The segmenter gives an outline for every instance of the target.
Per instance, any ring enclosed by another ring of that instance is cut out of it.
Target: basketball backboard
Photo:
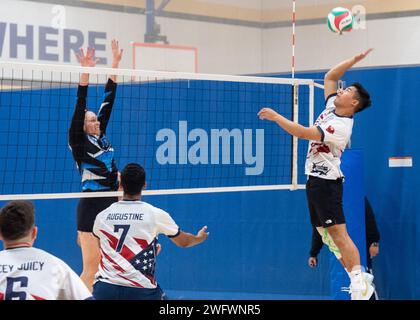
[[[133,69],[161,71],[187,72],[194,73],[198,72],[198,52],[197,48],[188,46],[178,45],[171,45],[156,43],[149,43],[131,42],[133,59],[132,65]]]

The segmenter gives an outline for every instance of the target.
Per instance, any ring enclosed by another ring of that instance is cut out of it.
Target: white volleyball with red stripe
[[[342,34],[342,32],[348,32],[352,30],[352,29],[354,18],[351,11],[348,9],[341,7],[337,7],[332,10],[328,15],[327,20],[329,29],[333,32]]]

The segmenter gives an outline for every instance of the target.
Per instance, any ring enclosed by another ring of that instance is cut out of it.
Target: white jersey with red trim
[[[19,247],[0,251],[0,300],[77,300],[92,299],[92,295],[77,274],[64,262],[58,258],[40,249],[29,247]]]
[[[340,168],[342,154],[351,137],[353,125],[354,121],[352,117],[346,117],[340,116],[335,113],[335,107],[334,103],[336,95],[328,96],[325,109],[316,120],[315,125],[321,133],[321,141],[309,141],[308,153],[305,165],[305,174],[329,180],[335,180],[344,176]]]
[[[155,277],[156,249],[158,234],[162,234],[172,237],[177,236],[181,230],[168,213],[145,202],[139,201],[120,201],[115,203],[97,215],[92,232],[100,239],[101,255],[101,260],[98,272],[95,277],[96,281],[101,281],[117,285],[142,288],[156,288],[157,284]]]

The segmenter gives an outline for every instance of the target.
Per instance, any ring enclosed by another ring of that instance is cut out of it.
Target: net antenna
[[[291,136],[292,143],[291,144],[291,174],[292,182],[290,188],[292,190],[300,189],[301,185],[298,184],[298,180],[299,152],[299,140],[296,136]],[[292,45],[291,72],[291,76],[292,80],[295,79],[296,65],[295,51],[296,43],[296,0],[293,0],[292,3]],[[292,115],[292,121],[299,124],[299,114],[301,111],[301,107],[299,104],[299,82],[292,83],[292,91],[291,98],[293,110]],[[316,82],[315,83],[316,79],[314,79],[313,85],[309,86],[309,93],[308,91],[309,99],[308,112],[309,116],[308,121],[308,125],[312,126],[314,122],[314,104],[315,92],[314,88],[324,89],[323,85]],[[323,82],[323,79],[318,80]]]
[[[291,136],[292,143],[291,146],[292,157],[291,162],[291,171],[292,179],[291,190],[296,190],[298,177],[297,178],[298,166],[298,144],[299,142],[297,137]],[[299,117],[298,119],[299,111],[299,84],[295,83],[292,88],[292,104],[293,110],[292,117],[292,121],[299,124]],[[293,0],[292,13],[292,64],[291,75],[293,80],[295,77],[295,34],[296,12],[296,5],[295,0]]]
[[[77,66],[0,62],[0,169],[3,173],[0,177],[0,200],[77,198],[122,195],[118,192],[81,192],[81,178],[68,147],[68,132],[76,102],[80,73],[90,73],[87,104],[88,109],[97,112],[103,100],[105,84],[109,75],[114,74],[118,79],[116,98],[106,134],[115,150],[115,157],[119,171],[130,162],[140,163],[146,169],[148,186],[145,195],[156,195],[300,189],[304,189],[304,172],[295,165],[291,171],[292,156],[290,135],[274,126],[258,119],[257,113],[263,106],[273,106],[288,118],[292,118],[297,106],[299,110],[299,120],[305,123],[313,121],[314,81],[310,79],[239,76],[215,74],[81,67]],[[297,86],[297,99],[291,102],[292,88]],[[304,157],[305,151],[298,147],[297,152],[300,157]]]
[[[292,7],[292,70],[292,79],[296,78],[295,77],[295,41],[296,39],[295,34],[296,16],[296,2],[297,1],[293,0]]]

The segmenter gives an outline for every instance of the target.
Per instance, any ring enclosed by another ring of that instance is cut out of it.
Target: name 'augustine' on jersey
[[[118,285],[142,288],[148,288],[152,289],[157,287],[155,276],[156,252],[157,238],[160,233],[172,237],[178,235],[180,231],[178,226],[168,213],[145,202],[139,201],[119,201],[100,213],[96,216],[93,232],[100,240],[101,254],[101,260],[99,269],[96,275],[96,281],[100,281]]]
[[[348,117],[340,116],[335,113],[335,107],[334,102],[336,98],[336,94],[327,97],[325,110],[320,114],[315,123],[321,134],[321,141],[309,141],[308,151],[305,166],[305,174],[308,175],[330,180],[335,180],[344,176],[340,168],[341,160],[341,156],[350,139],[354,122],[353,117]]]

